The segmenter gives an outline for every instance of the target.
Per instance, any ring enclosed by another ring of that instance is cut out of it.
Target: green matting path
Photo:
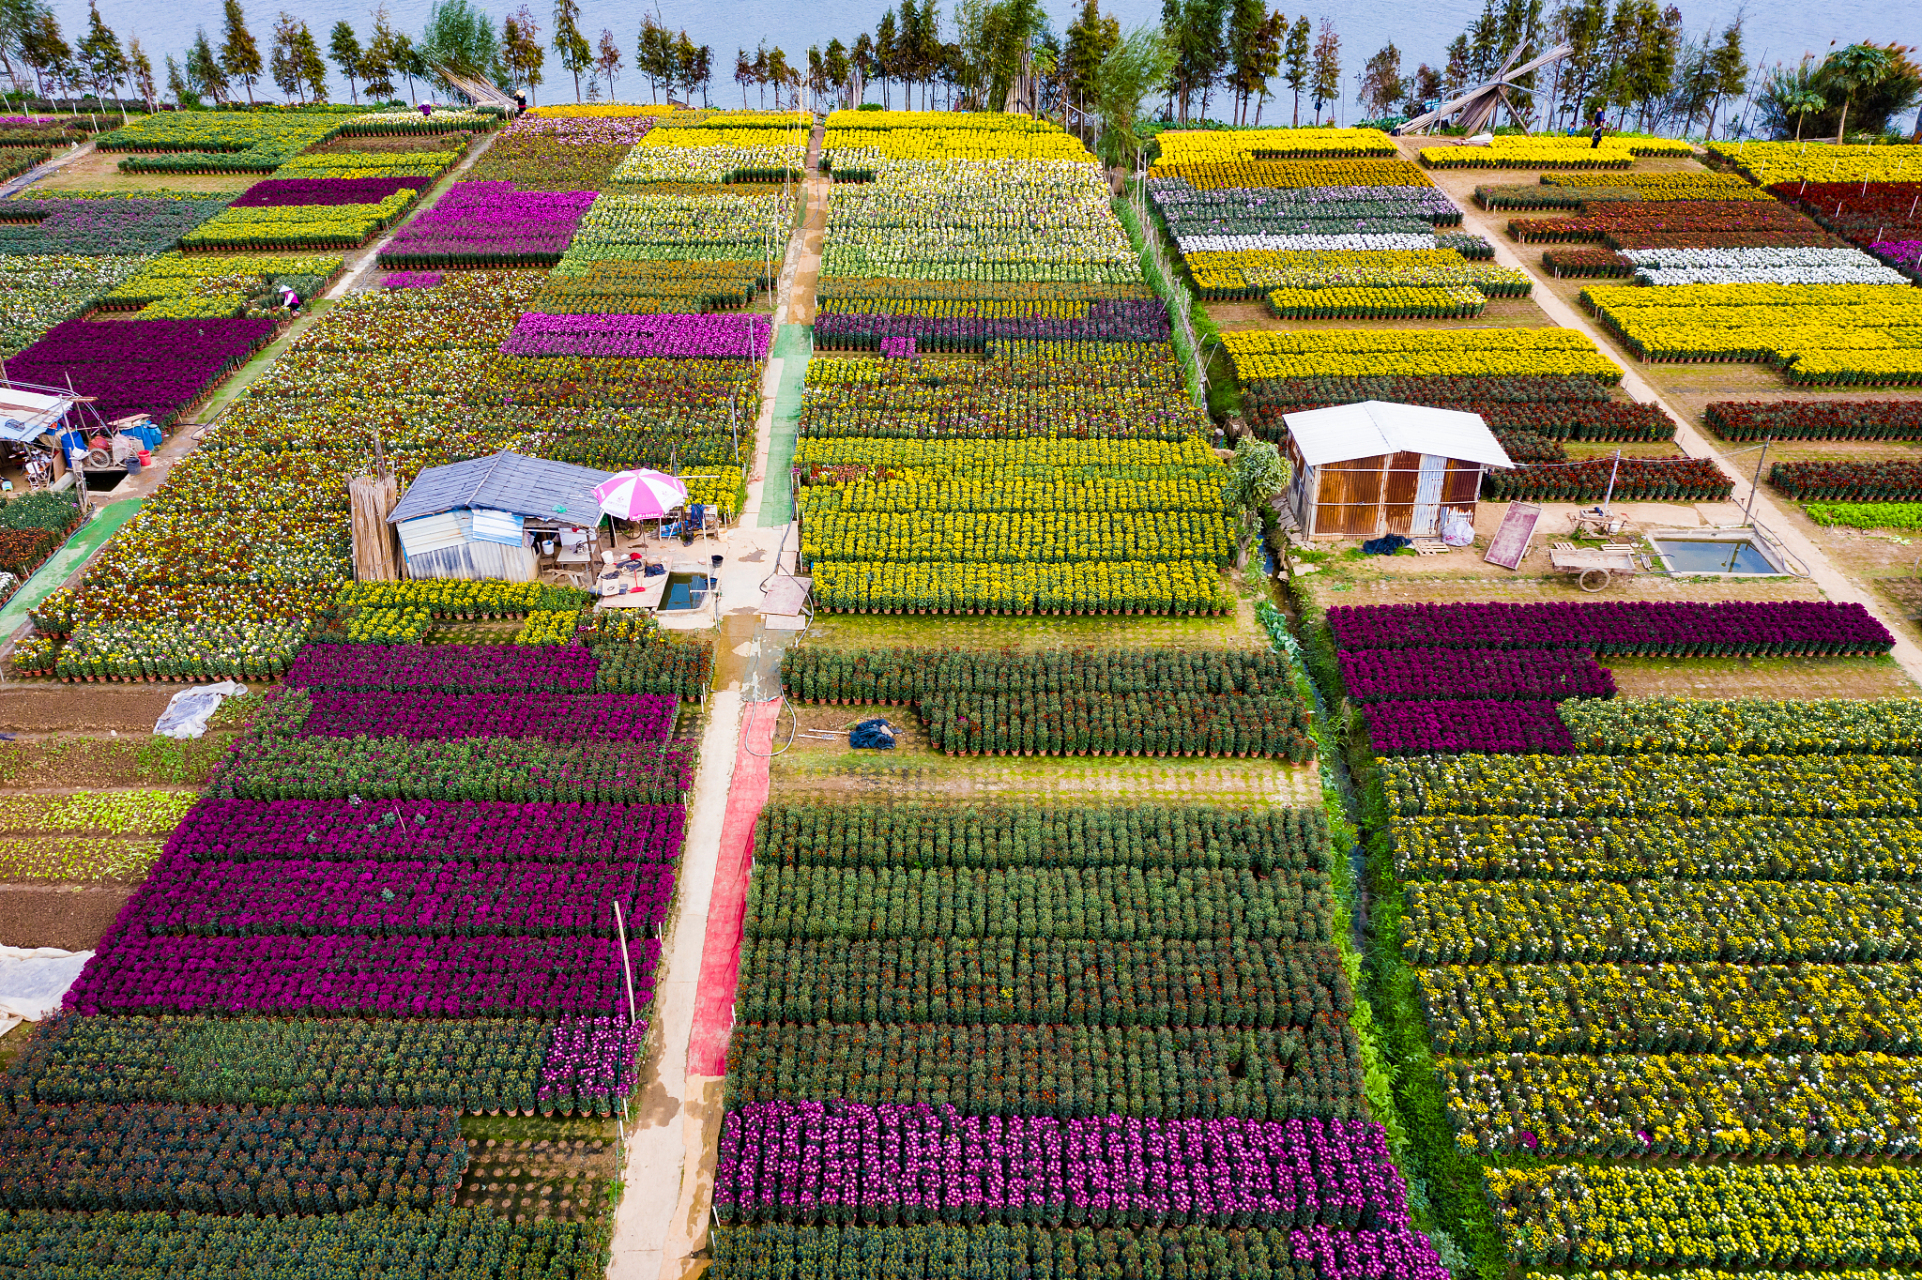
[[[790,471],[795,448],[806,372],[812,349],[812,325],[785,324],[777,334],[771,356],[784,361],[773,410],[769,452],[759,510],[759,527],[777,527],[792,520],[791,477]]]
[[[27,621],[28,610],[42,601],[64,582],[97,549],[141,508],[143,500],[126,500],[109,504],[73,534],[33,575],[11,598],[0,614],[0,642],[9,637]]]

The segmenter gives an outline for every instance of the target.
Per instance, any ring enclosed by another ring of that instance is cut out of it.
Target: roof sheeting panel
[[[602,516],[592,489],[611,477],[612,473],[505,452],[422,471],[387,518],[392,523],[456,509],[484,507],[525,517],[567,520],[590,526]]]
[[[1428,454],[1504,468],[1514,465],[1479,414],[1373,400],[1287,414],[1283,418],[1308,467],[1402,452]]]

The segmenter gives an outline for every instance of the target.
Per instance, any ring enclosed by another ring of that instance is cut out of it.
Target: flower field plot
[[[1582,332],[1562,329],[1484,329],[1435,332],[1357,329],[1295,333],[1240,331],[1223,334],[1222,343],[1234,362],[1235,375],[1245,383],[1269,379],[1382,377],[1423,378],[1472,376],[1498,378],[1549,376],[1586,378],[1605,388],[1620,380],[1620,371]]]
[[[1708,144],[1711,156],[1765,188],[1788,183],[1848,183],[1852,184],[1917,181],[1916,159],[1911,151],[1900,147],[1809,145],[1793,142],[1722,142]]]
[[[142,270],[149,259],[134,255],[57,256],[40,254],[16,254],[0,257],[0,354],[9,357],[34,342],[55,325],[78,316],[103,295]]]
[[[777,183],[803,178],[808,140],[807,117],[798,113],[718,112],[677,113],[660,119],[635,142],[607,180],[610,187],[664,183],[687,184]]]
[[[574,645],[481,651],[353,644],[311,645],[297,666],[298,689],[273,689],[200,800],[107,805],[98,797],[48,798],[18,810],[34,830],[112,821],[141,833],[179,816],[159,859],[70,994],[66,1011],[42,1027],[2,1081],[17,1122],[0,1136],[0,1199],[41,1210],[300,1214],[315,1234],[361,1209],[410,1209],[421,1231],[443,1234],[466,1227],[544,1243],[565,1275],[605,1266],[607,1162],[563,1160],[561,1200],[531,1184],[496,1214],[498,1180],[514,1182],[551,1142],[607,1141],[601,1124],[632,1092],[653,994],[658,929],[671,910],[685,822],[688,747],[671,733],[673,695],[597,691],[597,668],[624,648],[672,648],[657,636],[597,636],[593,652]],[[460,1112],[519,1113],[510,1162],[473,1163]],[[457,599],[444,589],[412,591],[425,609],[517,604],[532,626],[546,615],[524,591],[513,601]],[[446,681],[485,670],[490,692],[445,692]],[[608,714],[623,698],[642,714],[624,730]],[[440,712],[466,704],[479,718],[462,728]],[[61,1148],[59,1178],[46,1173],[48,1146]],[[351,741],[346,758],[324,748]]]
[[[1308,757],[1307,714],[1284,662],[1270,654],[1194,653],[1160,650],[1007,655],[911,650],[852,653],[805,645],[787,650],[782,667],[784,686],[796,701],[866,704],[904,703],[917,706],[936,748],[953,754],[1152,755],[1257,755],[1301,761]]]
[[[1352,996],[1329,940],[1328,836],[1318,813],[1281,809],[776,806],[761,815],[743,955],[743,1014],[730,1046],[728,1106],[715,1177],[716,1257],[728,1277],[769,1275],[797,1242],[797,1229],[839,1274],[867,1255],[901,1264],[957,1245],[1040,1275],[1068,1274],[1079,1240],[1127,1254],[1183,1246],[1263,1276],[1370,1251],[1398,1275],[1440,1277],[1432,1245],[1412,1228],[1405,1190],[1377,1126],[1360,1119],[1360,1059],[1346,1016]],[[1177,921],[1152,902],[1193,901]],[[1285,899],[1292,905],[1275,916],[1254,904]]]
[[[435,286],[359,293],[331,308],[258,378],[129,525],[130,536],[99,562],[75,591],[52,596],[35,614],[43,632],[70,637],[58,652],[59,674],[71,677],[262,678],[280,673],[350,574],[344,482],[367,466],[376,437],[407,478],[426,466],[507,448],[612,469],[636,465],[698,467],[722,474],[712,501],[739,491],[731,400],[750,421],[758,392],[751,360],[501,355],[498,350],[541,285],[531,272],[452,273]],[[179,325],[271,325],[266,321],[167,321]],[[90,324],[82,328],[111,333],[131,326]],[[629,683],[609,691],[648,692]]]
[[[271,172],[273,179],[285,181],[341,180],[356,181],[385,178],[434,179],[459,159],[457,153],[446,151],[379,152],[356,151],[319,151],[293,156]]]
[[[466,1209],[431,1216],[406,1208],[382,1206],[333,1214],[298,1216],[177,1215],[167,1212],[119,1212],[90,1214],[33,1211],[11,1214],[0,1228],[0,1250],[18,1257],[68,1256],[81,1251],[105,1274],[152,1266],[158,1257],[187,1276],[234,1275],[273,1266],[297,1266],[323,1272],[344,1256],[381,1256],[395,1266],[430,1271],[461,1255],[498,1257],[542,1274],[585,1280],[604,1274],[603,1248],[591,1225],[556,1222],[518,1224],[496,1215]]]
[[[228,200],[217,198],[151,198],[115,195],[111,196],[29,198],[9,200],[0,211],[0,253],[36,255],[117,255],[150,254],[173,248],[180,238],[227,206]]]
[[[276,322],[266,318],[147,319],[112,324],[72,320],[60,323],[9,361],[10,376],[31,382],[72,385],[80,393],[94,397],[94,408],[107,420],[134,413],[150,415],[156,424],[166,428],[192,410],[216,384],[271,338]]]
[[[272,113],[244,112],[169,112],[150,115],[99,135],[94,142],[101,151],[131,153],[119,163],[122,171],[166,173],[272,172],[300,151],[336,136],[349,119],[365,113],[358,108],[321,108]]]
[[[557,263],[594,198],[590,193],[521,192],[506,182],[467,182],[454,185],[431,209],[411,221],[380,251],[381,266],[397,268],[471,267],[521,267]]]
[[[878,350],[887,339],[912,340],[916,352],[980,352],[996,341],[1027,340],[1164,342],[1170,333],[1166,309],[1145,286],[1116,285],[1103,290],[1085,285],[969,287],[955,297],[941,297],[937,288],[915,288],[911,283],[844,278],[818,290],[814,333],[817,349]]]
[[[277,286],[284,282],[302,297],[312,297],[338,278],[344,260],[336,255],[233,254],[205,255],[174,252],[148,261],[134,273],[98,299],[102,310],[138,309],[138,318],[183,318],[190,315],[239,316],[250,307],[258,313],[274,311],[280,304]]]
[[[1485,145],[1462,145],[1423,147],[1420,151],[1421,162],[1431,168],[1440,169],[1628,170],[1639,157],[1688,157],[1692,151],[1686,142],[1678,139],[1624,135],[1606,135],[1597,149],[1587,137],[1500,135]]]
[[[1163,305],[1154,298],[1089,156],[1055,127],[1008,117],[959,116],[953,128],[920,127],[926,116],[853,121],[838,115],[829,134],[859,133],[861,181],[839,167],[827,218],[817,332],[821,346],[882,351],[880,358],[815,359],[808,365],[796,462],[805,468],[803,544],[822,606],[838,612],[1220,614],[1232,603],[1218,574],[1230,555],[1229,523],[1219,495],[1227,473],[1200,444],[1208,421],[1184,394]],[[1162,463],[1102,471],[1127,457]]]
[[[351,248],[359,246],[403,215],[418,196],[422,185],[393,187],[391,179],[343,180],[377,187],[359,192],[360,200],[331,198],[351,193],[318,191],[309,186],[256,195],[257,187],[182,238],[182,249],[201,251],[247,251],[265,249]]]
[[[1807,284],[1771,282],[1684,284],[1664,289],[1593,285],[1582,290],[1581,301],[1630,352],[1646,360],[1763,362],[1781,367],[1790,383],[1807,386],[1909,384],[1922,380],[1922,347],[1915,346],[1917,317],[1922,316],[1922,293],[1905,284],[1869,283]]]
[[[616,167],[659,118],[651,113],[575,117],[554,115],[558,108],[539,108],[517,119],[496,139],[470,172],[471,180],[486,182],[505,181],[522,191],[599,191],[607,186]]]
[[[1917,703],[1573,699],[1536,719],[1502,720],[1502,704],[1413,702],[1369,732],[1379,758],[1363,779],[1384,817],[1373,842],[1377,930],[1388,930],[1390,980],[1409,984],[1395,1015],[1415,1056],[1401,1095],[1437,1119],[1428,1161],[1481,1183],[1449,1210],[1483,1266],[1605,1266],[1626,1277],[1675,1266],[1800,1266],[1817,1273],[1864,1265],[1905,1265],[1906,1171],[1883,1161],[1910,1156],[1918,1140],[1906,1100],[1918,1087],[1910,1009],[1922,936],[1910,757],[1922,735]],[[1337,609],[1328,618],[1344,676],[1352,658],[1399,652],[1412,661],[1570,643],[1659,651],[1821,652],[1828,644],[1875,644],[1877,627],[1854,607],[1535,606],[1532,610],[1443,606]],[[1824,1207],[1846,1201],[1864,1208],[1846,1216]]]

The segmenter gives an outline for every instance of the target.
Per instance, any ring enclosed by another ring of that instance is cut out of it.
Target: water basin
[[[1650,535],[1650,542],[1670,573],[1680,575],[1726,575],[1733,576],[1782,575],[1788,572],[1772,558],[1768,552],[1744,531],[1731,534],[1705,534],[1692,536]]]
[[[671,573],[658,611],[683,611],[699,609],[705,604],[709,581],[708,575],[700,573]]]

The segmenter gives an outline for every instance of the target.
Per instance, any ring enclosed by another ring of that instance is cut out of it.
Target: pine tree
[[[1285,50],[1286,82],[1294,94],[1292,126],[1299,127],[1299,104],[1302,91],[1309,85],[1311,38],[1312,28],[1308,17],[1302,16],[1289,31]]]
[[[291,102],[300,96],[301,70],[297,46],[299,24],[291,14],[283,10],[277,17],[270,46],[269,71],[274,83]]]
[[[253,105],[252,85],[262,72],[262,60],[256,41],[246,26],[240,0],[223,0],[223,40],[219,52],[221,67],[228,76],[241,82],[246,90],[250,105]]]
[[[79,64],[84,70],[97,97],[103,98],[117,87],[127,73],[128,66],[117,37],[102,19],[96,3],[90,3],[89,26],[87,34],[80,43],[77,51]],[[119,94],[113,91],[113,96],[117,101]]]
[[[350,95],[354,103],[358,104],[358,90],[357,83],[362,73],[363,50],[351,24],[341,19],[331,28],[329,51],[334,61],[350,84]]]
[[[623,63],[622,53],[611,30],[604,28],[599,37],[595,61],[596,74],[606,83],[610,102],[617,101],[616,86]]]
[[[653,17],[651,13],[644,13],[637,51],[636,70],[649,79],[651,101],[658,102],[661,83],[668,82],[671,96],[672,58],[672,37]]]
[[[217,105],[223,101],[228,82],[204,29],[200,28],[185,57],[184,72],[198,95],[212,99]]]
[[[1713,92],[1705,128],[1705,135],[1712,138],[1716,112],[1723,98],[1741,94],[1747,83],[1747,73],[1742,40],[1742,19],[1739,15],[1725,30],[1721,43],[1710,56]]]
[[[555,0],[554,15],[555,30],[553,46],[564,69],[571,73],[575,85],[577,102],[581,101],[580,75],[593,66],[593,51],[578,25],[581,10],[577,0]]]
[[[196,107],[200,105],[200,97],[189,85],[173,55],[168,53],[165,57],[168,93],[181,108]]]
[[[744,48],[738,48],[733,79],[742,87],[743,99],[743,110],[748,109],[747,86],[755,81],[755,74],[753,62]]]
[[[1318,121],[1322,105],[1337,101],[1340,90],[1340,40],[1330,20],[1324,18],[1320,24],[1314,48],[1312,92]]]
[[[1097,0],[1083,0],[1083,5],[1075,22],[1069,27],[1062,67],[1063,93],[1075,102],[1083,114],[1087,114],[1087,105],[1095,96],[1097,71],[1102,62],[1121,41],[1121,26],[1116,18],[1100,14]]]
[[[127,48],[127,58],[130,78],[151,113],[158,108],[156,87],[152,64],[137,37],[130,37]]]
[[[328,101],[327,68],[316,40],[305,22],[299,25],[295,41],[295,51],[301,77],[309,91],[309,102],[323,104]]]
[[[896,62],[899,55],[897,23],[894,10],[890,8],[884,12],[876,27],[874,46],[875,74],[881,85],[883,108],[887,108],[891,102],[888,85],[889,79],[894,75]]]
[[[1403,96],[1400,68],[1400,51],[1392,41],[1365,62],[1357,101],[1368,109],[1371,119],[1378,119],[1385,115],[1390,107],[1399,102]]]
[[[72,59],[72,52],[61,33],[58,21],[50,9],[40,9],[20,39],[22,58],[35,73],[37,92],[43,98],[47,97],[47,82],[50,77],[57,83]]]
[[[374,12],[372,29],[362,64],[367,81],[370,100],[391,99],[396,92],[392,77],[398,69],[396,65],[396,35],[384,3]]]

